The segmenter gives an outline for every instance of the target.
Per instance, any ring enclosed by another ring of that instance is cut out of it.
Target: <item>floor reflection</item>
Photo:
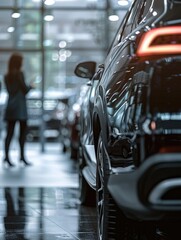
[[[74,240],[92,240],[96,239],[96,213],[95,208],[91,208],[81,206],[78,199],[78,188],[5,188],[0,190],[0,212],[2,221],[0,221],[0,239],[11,240],[61,240],[65,239]]]
[[[16,192],[15,193],[15,189],[7,188],[5,188],[4,191],[4,195],[6,202],[6,214],[4,217],[4,225],[6,233],[5,235],[5,239],[9,239],[8,235],[11,231],[20,239],[24,240],[28,240],[25,236],[26,215],[25,203],[23,199],[24,199],[24,190],[25,189],[21,188],[16,189],[18,191]]]

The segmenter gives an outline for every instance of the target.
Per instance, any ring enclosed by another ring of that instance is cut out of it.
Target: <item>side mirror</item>
[[[92,79],[93,75],[94,76],[96,69],[96,62],[90,61],[88,62],[82,62],[77,65],[74,71],[75,75],[82,78],[87,78]]]

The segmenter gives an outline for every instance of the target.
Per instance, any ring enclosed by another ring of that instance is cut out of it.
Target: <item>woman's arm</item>
[[[25,82],[25,80],[23,72],[20,72],[19,83],[20,83],[20,87],[23,93],[26,94],[34,87],[30,85],[27,85]]]

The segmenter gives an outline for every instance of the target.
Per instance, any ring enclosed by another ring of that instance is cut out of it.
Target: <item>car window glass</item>
[[[154,1],[140,0],[142,1],[137,1],[134,5],[127,20],[126,25],[122,34],[122,39],[123,39],[128,36],[132,29],[136,28],[139,23],[143,20],[149,11],[150,7],[151,9],[152,3]]]
[[[153,4],[153,1],[149,1],[146,0],[142,1],[142,2],[140,6],[140,10],[139,15],[138,13],[134,22],[136,26],[138,24],[142,21],[145,20],[146,16],[148,13],[150,9]]]
[[[150,5],[149,7],[149,5],[147,6],[148,10],[148,11],[147,13],[145,8],[144,18],[147,17],[145,18],[151,19],[153,17],[156,19],[158,19],[161,14],[163,14],[164,11],[166,6],[165,7],[164,1],[153,0]]]
[[[121,24],[119,29],[113,42],[112,46],[116,46],[120,41],[122,33],[122,32],[127,21],[128,15],[129,17],[129,13],[128,11],[122,23]]]
[[[136,16],[138,16],[140,12],[140,9],[143,4],[143,2],[146,0],[142,0],[140,1],[135,1],[135,3],[134,3],[129,15],[124,29],[122,34],[121,39],[123,39],[128,36],[132,29],[134,22],[135,24],[135,20]]]
[[[150,9],[153,4],[153,1],[147,1],[145,0],[144,4],[144,8],[142,16],[144,18],[146,16]]]
[[[133,22],[135,15],[136,11],[137,13],[138,2],[137,0],[133,6],[131,10],[128,18],[126,22],[126,24],[122,33],[121,39],[120,40],[125,38],[131,31]]]
[[[134,1],[130,9],[126,14],[123,20],[117,33],[112,45],[111,44],[111,48],[112,46],[116,46],[121,40],[123,32],[127,24],[129,24],[128,21],[131,17],[129,16],[132,15],[134,13],[133,8],[135,8],[135,4],[139,2],[139,0],[138,1]]]
[[[113,45],[111,46],[115,46],[131,32],[133,28],[134,28],[141,22],[148,12],[150,8],[152,5],[152,1],[142,0],[140,1],[135,1],[132,6],[130,10],[125,17],[121,25],[121,27],[116,35],[115,40],[114,38]]]

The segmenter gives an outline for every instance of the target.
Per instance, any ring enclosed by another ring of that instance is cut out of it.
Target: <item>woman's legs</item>
[[[5,140],[5,159],[9,160],[9,150],[11,142],[13,135],[16,122],[17,121],[7,121],[7,132]]]
[[[26,138],[27,122],[28,121],[20,121],[20,132],[19,136],[20,152],[20,158],[23,159],[25,158],[24,153],[24,149]]]
[[[14,131],[15,127],[16,121],[7,121],[7,134],[5,140],[5,158],[4,162],[6,162],[10,165],[8,166],[14,166],[9,160],[9,150],[10,146]],[[20,125],[19,127],[20,129],[19,139],[20,151],[20,160],[26,165],[31,165],[30,163],[26,162],[24,154],[24,149],[26,138],[27,122],[26,120],[24,121],[19,121]]]
[[[20,151],[20,161],[21,161],[26,165],[31,165],[31,163],[28,163],[25,158],[24,151],[25,143],[26,139],[27,127],[27,122],[26,120],[24,121],[20,121],[20,133],[19,137]]]
[[[7,121],[7,131],[5,141],[5,147],[4,145],[5,150],[5,154],[4,163],[7,163],[9,167],[13,167],[15,165],[11,163],[9,159],[9,150],[11,142],[13,135],[16,122],[17,121]]]

